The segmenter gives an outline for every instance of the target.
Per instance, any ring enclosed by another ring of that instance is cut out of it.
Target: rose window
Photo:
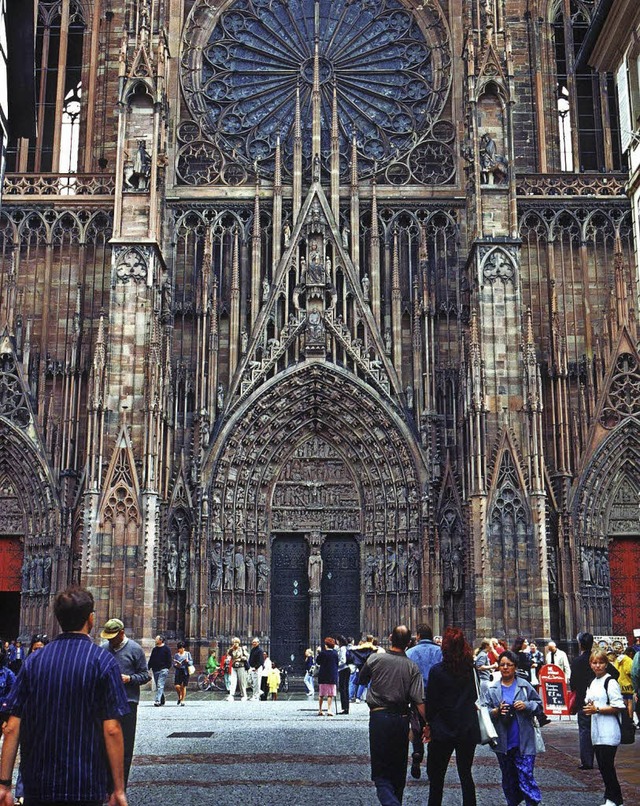
[[[191,12],[185,28],[182,83],[188,107],[203,136],[230,161],[249,167],[259,165],[261,175],[272,175],[277,137],[281,142],[284,172],[291,171],[296,98],[299,88],[304,162],[308,171],[311,156],[312,94],[316,38],[318,43],[323,163],[328,167],[334,87],[337,100],[341,170],[346,176],[354,135],[357,143],[359,173],[365,174],[401,158],[421,140],[441,114],[449,92],[451,76],[450,44],[447,26],[436,3],[427,3],[422,10],[412,10],[397,0],[242,0],[213,9],[207,0],[200,0]]]

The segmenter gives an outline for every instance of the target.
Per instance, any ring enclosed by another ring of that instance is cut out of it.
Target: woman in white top
[[[625,707],[620,688],[617,682],[606,672],[608,661],[607,654],[599,648],[592,651],[590,658],[590,665],[595,677],[586,691],[585,698],[584,714],[591,717],[591,738],[598,765],[605,787],[605,802],[601,806],[621,806],[623,802],[621,790],[615,770],[615,755],[621,738],[619,714]]]

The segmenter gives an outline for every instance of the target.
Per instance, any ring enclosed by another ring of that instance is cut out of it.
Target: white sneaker
[[[608,799],[600,806],[619,806],[613,802],[609,799]],[[621,806],[623,806],[623,804],[622,803],[618,805]]]
[[[234,701],[234,696],[230,694],[227,697],[227,701],[232,702]]]
[[[248,700],[247,696],[246,695],[241,697],[241,701],[244,702]]]

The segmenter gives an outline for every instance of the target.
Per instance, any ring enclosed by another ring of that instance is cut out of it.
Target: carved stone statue
[[[307,323],[307,331],[311,340],[314,342],[320,342],[324,340],[324,326],[321,313],[314,310],[309,313]]]
[[[21,592],[24,594],[30,593],[30,563],[29,559],[25,553],[21,570]]]
[[[50,554],[45,554],[43,561],[43,587],[42,592],[45,594],[49,594],[51,590],[52,558]]]
[[[420,572],[421,560],[420,551],[418,546],[412,545],[409,550],[408,567],[408,587],[409,591],[418,591],[420,588]]]
[[[224,576],[223,583],[224,590],[233,590],[234,584],[234,554],[232,546],[228,546],[224,551],[223,562],[223,572]]]
[[[166,568],[167,572],[167,590],[177,590],[178,552],[175,542],[170,545]]]
[[[451,593],[453,589],[452,550],[450,537],[446,535],[442,542],[443,583],[443,589],[445,593]]]
[[[414,400],[414,391],[412,385],[408,384],[406,388],[406,397],[407,405],[408,409],[413,410]]]
[[[143,191],[148,189],[151,170],[151,157],[146,148],[146,140],[137,140],[137,148],[131,160],[125,162],[124,177],[124,181],[125,189]]]
[[[42,593],[44,586],[44,566],[43,557],[40,555],[36,555],[35,560],[35,584],[34,589],[36,594]]]
[[[391,329],[387,328],[384,334],[384,347],[387,354],[391,354],[392,342]]]
[[[211,576],[210,588],[213,592],[219,590],[222,580],[223,567],[222,562],[222,550],[220,542],[216,541],[212,547],[210,556]]]
[[[365,562],[365,592],[370,593],[374,592],[374,584],[376,564],[376,557],[371,551],[366,555]]]
[[[348,225],[345,225],[342,230],[341,235],[341,240],[343,248],[348,249],[349,245],[350,229]]]
[[[246,330],[247,329],[243,329],[241,333],[241,351],[243,355],[247,352],[248,344],[248,334]]]
[[[588,551],[585,547],[581,547],[581,574],[583,582],[587,584],[591,584],[592,580],[589,561]]]
[[[217,388],[217,408],[220,413],[224,407],[224,386],[220,383]]]
[[[382,546],[378,546],[376,550],[375,584],[375,590],[381,592],[385,590],[385,560],[383,548]]]
[[[495,141],[488,132],[486,132],[481,136],[479,153],[480,163],[481,183],[486,184],[495,181],[500,184],[506,177],[508,170],[508,161],[502,156],[497,154],[497,149]]]
[[[369,301],[370,297],[370,282],[368,274],[364,274],[361,280],[363,294],[365,301]]]
[[[400,544],[397,551],[398,589],[401,593],[407,590],[408,562],[408,555],[404,546]]]
[[[265,277],[262,282],[262,296],[263,302],[267,300],[269,296],[270,290],[270,285],[269,280]]]
[[[267,591],[268,580],[269,576],[269,570],[268,563],[265,556],[261,553],[256,557],[257,585],[257,591],[261,593]]]
[[[453,549],[451,557],[452,579],[452,592],[457,594],[463,591],[463,566],[461,548],[459,544],[456,544]]]
[[[240,550],[236,550],[234,561],[235,563],[235,589],[239,591],[244,591],[246,584],[246,576],[245,559],[243,554]]]
[[[319,593],[321,590],[321,583],[323,568],[323,560],[318,550],[314,549],[308,560],[309,590],[310,593]]]
[[[386,560],[386,587],[387,591],[393,591],[397,590],[397,556],[392,546],[388,546]]]
[[[284,240],[284,244],[285,248],[289,246],[290,242],[291,234],[291,228],[289,224],[285,223],[283,230]]]
[[[186,548],[183,547],[180,552],[179,559],[179,569],[178,586],[179,590],[186,590],[187,583],[188,563],[188,556]]]
[[[252,549],[248,551],[245,558],[246,580],[246,589],[248,592],[252,592],[256,590],[256,567]]]

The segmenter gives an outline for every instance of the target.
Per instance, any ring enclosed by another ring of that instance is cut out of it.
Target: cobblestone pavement
[[[374,788],[370,781],[367,726],[368,710],[365,704],[352,705],[350,715],[318,718],[316,703],[297,693],[273,702],[227,702],[218,694],[189,693],[185,707],[177,707],[171,694],[164,708],[154,708],[148,692],[144,692],[139,711],[136,749],[128,790],[130,806],[156,806],[173,803],[188,806],[285,804],[289,806],[378,806]],[[543,795],[543,806],[599,806],[603,800],[600,773],[579,771],[577,721],[564,719],[543,728],[548,751],[537,758],[536,773]],[[479,747],[473,771],[478,793],[478,806],[497,806],[504,803],[497,763],[490,749]],[[619,749],[617,763],[626,806],[640,806],[640,737],[635,745]],[[403,806],[427,805],[428,784],[409,777]],[[447,775],[444,806],[462,803],[454,762]]]

